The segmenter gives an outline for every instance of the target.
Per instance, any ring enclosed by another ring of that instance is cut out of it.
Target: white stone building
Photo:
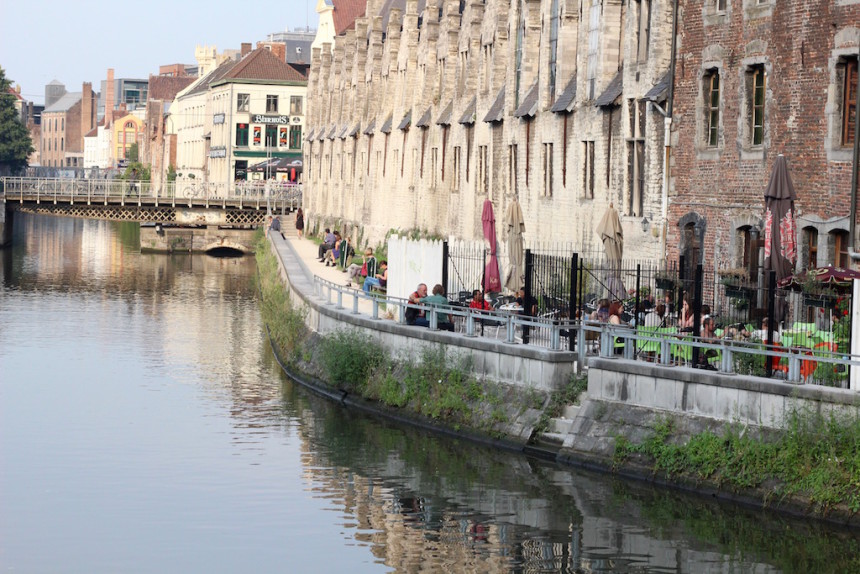
[[[307,82],[303,75],[264,48],[258,48],[243,55],[239,60],[225,62],[178,94],[170,112],[169,128],[177,135],[177,181],[194,180],[230,187],[235,181],[246,179],[247,168],[271,158],[285,158],[301,160]]]
[[[310,225],[328,220],[343,220],[362,230],[360,234],[373,243],[381,241],[390,229],[417,230],[436,235],[473,239],[482,237],[481,213],[484,200],[491,199],[499,221],[515,196],[525,215],[526,240],[530,242],[570,243],[578,247],[601,244],[593,229],[611,202],[619,210],[625,235],[625,258],[659,258],[666,189],[663,184],[664,122],[661,106],[668,83],[672,23],[671,0],[527,0],[505,1],[409,0],[391,1],[369,0],[365,14],[313,53],[309,89],[309,132],[305,147],[305,208]]]

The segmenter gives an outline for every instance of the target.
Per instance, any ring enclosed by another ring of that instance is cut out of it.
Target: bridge
[[[0,204],[5,203],[0,219],[0,245],[8,243],[11,233],[12,214],[16,211],[59,216],[120,221],[134,221],[142,223],[141,248],[163,251],[184,250],[205,251],[222,246],[246,252],[250,251],[249,241],[238,241],[241,231],[252,230],[262,225],[268,213],[286,214],[295,210],[301,205],[302,185],[258,182],[238,182],[227,185],[208,182],[169,182],[156,186],[144,181],[54,178],[5,177],[0,179]],[[158,232],[150,237],[149,227]],[[201,228],[208,231],[204,234],[198,232]]]

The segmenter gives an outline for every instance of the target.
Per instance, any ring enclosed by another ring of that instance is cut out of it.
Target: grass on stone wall
[[[652,466],[653,471],[672,477],[684,477],[710,481],[721,487],[736,489],[763,488],[767,502],[787,496],[794,496],[809,500],[812,509],[823,514],[837,507],[843,507],[854,513],[860,512],[860,417],[841,416],[836,414],[824,415],[819,412],[794,410],[788,415],[784,431],[771,441],[753,437],[734,425],[722,436],[707,431],[693,436],[684,444],[673,444],[674,427],[671,419],[665,418],[658,421],[652,434],[641,444],[636,445],[623,437],[617,437],[614,456],[616,466],[625,463],[632,455],[639,455]]]
[[[257,261],[262,313],[265,322],[269,329],[269,334],[284,361],[293,365],[301,350],[301,345],[308,335],[305,319],[306,309],[295,307],[281,280],[277,261],[271,250],[270,242],[264,237],[262,230],[258,230],[256,239],[255,256]]]
[[[488,432],[496,425],[506,423],[518,414],[512,406],[520,404],[519,400],[510,401],[513,389],[478,379],[471,375],[470,360],[447,350],[444,346],[425,348],[415,358],[404,360],[395,359],[369,336],[356,331],[345,330],[325,337],[320,349],[319,359],[329,380],[337,386],[388,406],[447,423],[457,430],[465,427]]]
[[[471,373],[470,359],[440,346],[426,348],[410,359],[396,358],[371,336],[356,329],[345,329],[323,336],[311,333],[305,325],[305,308],[295,308],[281,280],[276,259],[267,240],[260,233],[256,247],[263,317],[279,355],[289,367],[319,377],[323,383],[403,411],[444,422],[456,430],[467,428],[499,436],[498,427],[514,419],[534,402],[529,392],[515,387],[477,379]]]

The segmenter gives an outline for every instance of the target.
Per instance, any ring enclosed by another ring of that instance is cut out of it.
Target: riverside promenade
[[[325,335],[350,327],[362,329],[397,356],[410,357],[420,354],[421,350],[442,344],[452,353],[469,358],[473,375],[477,378],[525,388],[551,392],[561,389],[579,369],[579,358],[576,353],[514,343],[491,337],[482,337],[407,325],[397,320],[392,308],[406,303],[392,297],[382,298],[367,296],[355,283],[352,289],[346,288],[347,274],[318,261],[318,244],[310,239],[297,237],[294,216],[282,216],[283,239],[279,236],[269,237],[282,269],[282,277],[287,287],[308,310],[305,323],[315,333]]]

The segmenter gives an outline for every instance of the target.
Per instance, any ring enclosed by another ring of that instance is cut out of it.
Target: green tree
[[[6,79],[4,70],[0,66],[0,173],[17,173],[28,166],[27,158],[34,150],[28,130],[21,122],[15,107],[15,97],[8,92],[12,82]]]
[[[126,156],[130,163],[137,162],[139,161],[139,146],[137,141],[129,146]]]

